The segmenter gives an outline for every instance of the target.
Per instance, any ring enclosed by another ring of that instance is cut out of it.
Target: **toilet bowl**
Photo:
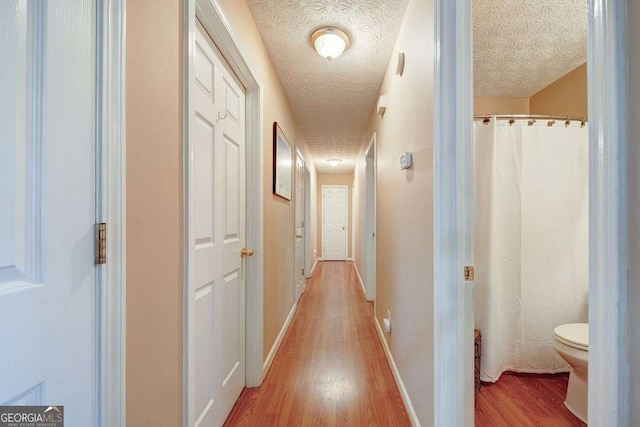
[[[587,423],[588,381],[588,323],[573,323],[561,325],[555,328],[553,332],[553,345],[555,349],[559,354],[571,367],[570,375],[566,397],[564,403],[568,410],[585,423]]]

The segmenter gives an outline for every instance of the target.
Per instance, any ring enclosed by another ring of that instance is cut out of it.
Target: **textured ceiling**
[[[364,141],[370,138],[366,133],[369,120],[377,101],[377,95],[383,79],[406,7],[407,0],[247,0],[248,4],[283,87],[294,114],[317,169],[321,173],[348,173],[353,170],[355,159]],[[315,53],[310,42],[310,34],[320,26],[336,26],[346,31],[350,36],[351,44],[342,56],[329,62]],[[344,161],[338,168],[332,167],[325,161],[331,158],[340,158]]]
[[[473,0],[474,22],[474,96],[529,97],[586,61],[586,36],[587,0]]]
[[[363,143],[368,141],[367,128],[406,7],[407,0],[246,0],[282,84],[296,120],[320,173],[348,173],[353,170],[355,159]],[[529,97],[586,61],[586,0],[473,0],[474,20],[474,95],[479,96]],[[345,30],[351,38],[351,45],[342,56],[329,62],[315,53],[309,39],[312,32],[320,26],[336,26]],[[341,158],[344,162],[337,168],[329,166],[326,159]]]

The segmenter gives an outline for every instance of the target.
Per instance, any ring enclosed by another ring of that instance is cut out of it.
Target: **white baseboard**
[[[297,308],[297,304],[294,304],[278,335],[266,359],[263,364],[263,379],[265,378],[272,364],[276,354],[291,323]]]
[[[363,296],[367,301],[366,290],[366,289],[360,274],[356,264],[354,261],[353,265],[355,270],[360,284],[362,289],[363,295]]]
[[[352,257],[349,257],[345,260],[349,262],[354,262],[354,259]]]
[[[401,377],[389,347],[385,336],[374,312],[374,322],[387,359],[391,368],[393,376],[398,387],[406,409],[408,413],[411,422],[414,427],[422,427],[419,421]]]
[[[311,269],[309,279],[314,274],[316,267],[319,261],[322,261],[322,258],[316,258],[314,264]]]

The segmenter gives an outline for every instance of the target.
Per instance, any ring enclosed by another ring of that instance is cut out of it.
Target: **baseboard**
[[[354,259],[350,257],[347,257],[346,261],[349,262],[354,262]]]
[[[421,427],[421,426],[401,377],[389,347],[385,336],[376,316],[374,315],[374,322],[388,362],[392,371],[393,376],[398,387],[403,401],[411,422],[414,427]]]
[[[362,289],[364,299],[367,300],[366,291],[366,289],[360,274],[356,264],[354,261],[353,265],[355,270],[360,284]]]
[[[294,304],[273,345],[266,359],[263,364],[263,379],[265,378],[271,366],[279,348],[295,314],[297,308],[297,304]]]
[[[322,258],[316,258],[316,259],[313,266],[312,267],[310,272],[310,276],[308,278],[312,277],[315,271],[317,265],[319,261],[322,261]]]

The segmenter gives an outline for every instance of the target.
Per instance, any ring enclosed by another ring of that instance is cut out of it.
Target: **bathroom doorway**
[[[475,426],[488,426],[502,423],[547,421],[576,426],[585,425],[587,418],[587,401],[589,242],[589,152],[587,89],[587,1],[544,1],[532,6],[503,1],[498,8],[495,0],[480,0],[473,3],[474,88],[473,161],[474,198],[473,213],[474,221],[473,248],[475,273],[473,301],[477,334]],[[573,350],[571,359],[560,345]],[[516,392],[523,387],[531,391],[523,395]]]
[[[588,0],[588,65],[590,153],[589,187],[590,210],[589,233],[590,240],[589,271],[589,313],[591,348],[589,355],[589,422],[594,425],[627,425],[629,417],[629,371],[625,349],[628,341],[627,310],[626,297],[629,287],[626,271],[628,253],[627,240],[627,174],[625,154],[627,150],[627,51],[624,41],[626,36],[625,3],[605,0]],[[472,275],[462,274],[464,265],[473,265],[473,254],[471,249],[473,224],[471,203],[473,199],[472,110],[472,13],[470,4],[437,0],[436,41],[443,51],[455,51],[456,55],[436,55],[436,61],[435,114],[435,188],[434,249],[437,268],[435,274],[435,333],[436,397],[436,425],[473,425],[473,305],[471,301]],[[456,330],[457,340],[453,344],[445,332],[436,332],[446,327],[447,331]]]

